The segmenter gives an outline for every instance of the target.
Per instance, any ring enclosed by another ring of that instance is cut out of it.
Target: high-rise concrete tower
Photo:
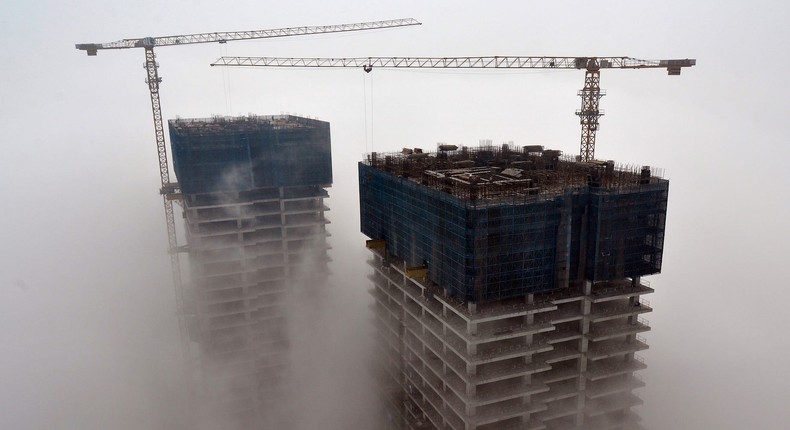
[[[169,122],[175,171],[183,194],[191,279],[187,287],[192,317],[189,326],[190,337],[197,345],[197,354],[204,394],[208,399],[205,416],[218,422],[209,428],[243,429],[289,428],[288,401],[288,362],[289,296],[295,285],[323,285],[327,274],[326,210],[323,201],[332,182],[329,123],[293,116],[237,117],[236,118],[178,119]]]
[[[639,429],[639,418],[631,409],[642,401],[631,392],[644,384],[634,373],[646,366],[635,353],[648,347],[639,334],[650,329],[640,315],[652,310],[641,297],[653,291],[642,277],[660,272],[669,182],[652,173],[649,167],[631,169],[610,161],[582,163],[541,146],[461,148],[442,144],[434,154],[408,148],[397,154],[371,154],[359,167],[361,230],[369,239],[380,352],[379,361],[387,429],[507,430],[512,429]]]

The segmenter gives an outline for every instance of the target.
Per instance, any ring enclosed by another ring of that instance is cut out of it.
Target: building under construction
[[[236,118],[178,119],[169,122],[175,171],[183,194],[191,277],[191,283],[187,285],[188,308],[192,308],[189,328],[190,338],[198,344],[198,358],[209,407],[207,413],[221,422],[221,428],[236,429],[288,428],[288,417],[283,403],[287,401],[288,349],[288,300],[290,291],[299,283],[320,285],[327,276],[327,238],[324,199],[332,182],[329,123],[293,116],[237,117]]]
[[[609,162],[580,162],[539,146],[459,148],[441,144],[436,152],[427,153],[415,148],[394,154],[371,154],[359,166],[361,229],[369,240],[380,353],[378,364],[386,413],[386,428],[460,430],[551,429],[640,429],[639,417],[630,409],[642,403],[631,391],[644,385],[634,372],[646,367],[636,352],[648,348],[640,334],[650,329],[640,315],[651,310],[641,296],[653,291],[642,277],[660,272],[669,182],[647,167],[628,167]]]

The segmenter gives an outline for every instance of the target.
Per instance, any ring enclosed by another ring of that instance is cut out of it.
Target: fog
[[[788,5],[778,1],[615,2],[455,1],[378,3],[341,0],[330,2],[159,2],[111,3],[92,0],[69,3],[37,0],[0,5],[0,35],[6,43],[0,88],[0,126],[3,131],[0,182],[4,204],[0,220],[0,423],[8,429],[178,429],[192,426],[189,389],[183,369],[147,90],[140,50],[110,51],[91,58],[73,48],[74,43],[107,42],[129,37],[326,24],[413,17],[425,23],[416,28],[157,49],[164,118],[292,112],[331,122],[335,181],[329,192],[332,276],[316,295],[296,303],[317,319],[295,319],[294,368],[314,383],[299,391],[301,428],[374,428],[366,363],[370,336],[367,256],[359,229],[356,164],[365,152],[417,146],[432,149],[437,142],[472,145],[481,139],[543,145],[570,153],[578,152],[581,71],[385,71],[210,68],[208,64],[221,55],[314,56],[621,55],[647,59],[696,58],[698,65],[676,77],[659,70],[605,70],[601,76],[603,116],[596,147],[597,158],[661,167],[671,182],[662,274],[651,277],[649,350],[643,353],[649,369],[639,372],[648,385],[636,392],[646,403],[637,409],[649,429],[701,429],[783,428],[790,417],[783,401],[790,396],[785,304],[790,300],[783,271],[790,232],[784,220],[790,211],[786,122],[788,89],[785,83]]]

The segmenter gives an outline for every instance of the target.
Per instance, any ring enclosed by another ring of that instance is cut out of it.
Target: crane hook
[[[370,73],[372,70],[372,65],[368,64],[367,65],[363,65],[363,69],[366,73]]]

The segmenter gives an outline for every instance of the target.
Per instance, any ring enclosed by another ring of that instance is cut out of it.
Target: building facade
[[[295,285],[323,284],[327,275],[328,250],[324,199],[332,182],[329,123],[293,116],[251,116],[234,118],[178,119],[169,122],[174,168],[182,191],[191,279],[186,288],[190,338],[197,347],[196,359],[202,384],[202,416],[217,421],[208,427],[234,429],[289,428],[288,391],[289,297]]]
[[[641,315],[652,310],[642,296],[653,291],[642,277],[660,272],[669,183],[646,168],[633,170],[607,162],[582,163],[541,147],[482,147],[474,149],[443,145],[434,154],[406,148],[401,154],[371,154],[359,167],[362,232],[369,237],[379,350],[376,373],[380,378],[386,428],[459,430],[546,429],[639,429],[639,417],[631,409],[642,402],[632,391],[644,385],[635,372],[646,367],[636,352],[648,348],[640,334],[650,329]]]

